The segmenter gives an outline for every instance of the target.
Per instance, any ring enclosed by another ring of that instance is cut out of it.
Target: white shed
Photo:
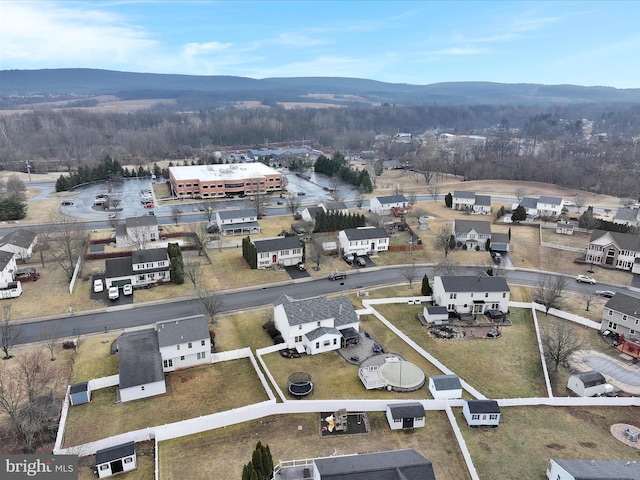
[[[576,374],[570,376],[568,381],[567,388],[582,397],[588,397],[613,392],[613,387],[606,383],[605,377],[601,373],[594,371],[589,371]]]
[[[90,402],[91,392],[88,385],[88,382],[83,382],[81,383],[74,384],[69,387],[69,394],[70,402],[72,406],[78,405]]]
[[[456,399],[462,397],[462,386],[459,378],[455,375],[434,375],[429,377],[428,388],[434,399]]]
[[[392,430],[409,429],[424,427],[426,416],[424,406],[418,402],[412,402],[408,403],[391,404],[387,405],[386,414],[389,425]]]
[[[425,306],[423,310],[423,314],[425,321],[429,324],[441,325],[448,323],[449,315],[447,307],[443,306]]]
[[[466,400],[463,406],[463,414],[467,422],[470,427],[485,426],[498,427],[500,420],[501,412],[497,401],[493,400]]]
[[[135,470],[137,466],[135,448],[135,443],[132,441],[127,443],[118,445],[100,450],[96,451],[96,468],[100,479],[113,476],[117,474]]]

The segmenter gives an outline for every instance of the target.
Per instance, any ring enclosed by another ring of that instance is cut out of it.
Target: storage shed
[[[387,405],[386,414],[389,425],[392,430],[409,429],[424,427],[426,416],[424,408],[422,404],[418,402],[411,402],[407,403],[400,403]]]
[[[135,443],[133,441],[96,451],[96,468],[100,479],[113,476],[117,474],[135,470],[137,466],[135,450]]]
[[[463,414],[467,422],[470,427],[485,426],[498,427],[500,420],[501,412],[497,401],[493,400],[467,400],[463,406]]]
[[[459,378],[455,375],[434,375],[429,377],[429,381],[428,388],[434,399],[456,399],[462,397],[462,386]]]
[[[576,374],[570,376],[568,381],[567,388],[582,397],[588,397],[613,392],[613,387],[606,383],[605,377],[601,373],[594,371],[589,371]]]
[[[439,325],[448,323],[449,316],[448,312],[447,307],[443,306],[425,306],[423,310],[423,314],[425,321],[429,324]]]
[[[69,389],[70,402],[72,406],[88,403],[90,402],[91,393],[87,382],[84,382],[71,385]]]

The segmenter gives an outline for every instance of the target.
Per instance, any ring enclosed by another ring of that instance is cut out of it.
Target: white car
[[[93,290],[95,293],[99,293],[103,291],[104,289],[104,284],[102,280],[103,279],[95,279],[93,285]]]
[[[109,287],[108,294],[109,299],[112,300],[117,300],[119,297],[119,291],[118,287],[112,286],[113,287]]]
[[[576,281],[583,283],[595,284],[596,282],[596,280],[591,277],[584,275],[579,275],[576,277]]]
[[[123,287],[123,294],[127,296],[128,295],[132,295],[133,291],[132,285],[130,284],[125,284]]]

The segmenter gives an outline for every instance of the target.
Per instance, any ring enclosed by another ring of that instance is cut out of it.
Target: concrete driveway
[[[633,364],[599,352],[591,350],[581,350],[573,355],[570,360],[571,366],[577,370],[582,371],[587,371],[594,370],[605,376],[607,382],[626,392],[636,395],[640,395],[640,369],[639,364]]]

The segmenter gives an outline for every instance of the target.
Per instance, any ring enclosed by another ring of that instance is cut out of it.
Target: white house
[[[425,320],[428,324],[440,325],[443,324],[448,323],[449,317],[449,313],[446,307],[442,306],[425,306],[423,309],[423,316]]]
[[[452,228],[456,241],[466,245],[467,249],[472,250],[476,248],[476,246],[483,250],[485,249],[486,243],[491,237],[491,226],[490,221],[454,219]]]
[[[640,209],[634,208],[619,208],[616,213],[614,218],[613,223],[635,227],[640,226]]]
[[[599,230],[593,230],[591,238],[585,256],[585,261],[590,263],[608,266],[623,270],[632,270],[637,259],[640,258],[640,236],[615,232]]]
[[[287,347],[311,355],[339,349],[349,344],[359,342],[359,319],[351,302],[345,296],[330,300],[323,297],[312,298],[301,300],[296,300],[284,294],[274,302],[274,320],[276,328],[280,331]]]
[[[548,480],[632,480],[640,479],[640,463],[635,460],[626,461],[616,460],[591,460],[569,459],[550,459],[549,463],[547,467],[546,474]]]
[[[564,203],[562,197],[540,196],[537,202],[536,207],[538,211],[538,216],[543,217],[557,217],[561,215]]]
[[[159,240],[159,232],[157,218],[153,215],[145,215],[138,217],[127,217],[124,222],[117,225],[115,230],[116,242],[116,247],[129,247],[133,246],[139,249],[144,248],[144,244]]]
[[[405,403],[387,404],[386,415],[391,430],[403,430],[407,429],[420,428],[425,426],[426,413],[423,405],[418,402],[409,402]]]
[[[345,253],[351,253],[355,255],[368,255],[383,251],[387,251],[389,247],[389,235],[385,229],[381,227],[360,227],[356,228],[341,230],[338,235],[340,249]]]
[[[458,210],[471,211],[476,201],[476,196],[475,192],[469,191],[462,191],[454,190],[452,197],[452,208]]]
[[[621,293],[616,293],[613,297],[609,299],[603,308],[601,325],[600,330],[603,332],[607,330],[617,334],[624,334],[625,336],[640,337],[640,299]]]
[[[451,375],[433,375],[429,377],[428,388],[434,399],[457,399],[462,398],[462,386],[459,378],[455,375],[449,374]]]
[[[522,206],[525,209],[526,215],[536,218],[538,215],[538,199],[530,197],[523,197],[519,203],[514,203],[512,206],[512,210],[515,210],[518,206]]]
[[[236,210],[224,210],[216,212],[216,223],[222,235],[240,235],[260,233],[260,228],[256,211],[253,209],[240,209]]]
[[[14,274],[17,269],[16,261],[14,253],[9,251],[0,250],[0,288],[9,286],[14,280]]]
[[[119,385],[119,393],[120,401],[125,402],[167,393],[164,374],[162,366],[162,358],[159,350],[158,337],[155,329],[146,329],[137,331],[124,333],[117,339],[118,353]]]
[[[582,397],[589,397],[608,393],[613,391],[613,387],[606,383],[605,377],[600,373],[596,371],[589,371],[571,375],[568,380],[567,388]]]
[[[302,467],[300,474],[285,478],[303,478],[311,480],[364,479],[407,479],[436,480],[431,462],[412,449],[400,450],[327,457],[314,459],[312,465]],[[300,465],[304,462],[292,462],[293,465]]]
[[[0,241],[0,250],[14,253],[16,260],[28,260],[33,254],[33,250],[37,244],[37,234],[32,231],[24,229],[18,229],[4,236]]]
[[[507,312],[509,306],[510,290],[504,277],[480,276],[434,276],[432,301],[440,306],[446,306],[449,312],[477,314],[481,314],[490,309]]]
[[[472,212],[471,213],[475,214],[486,215],[491,213],[491,196],[487,195],[475,195],[475,202],[472,208]]]
[[[257,258],[257,269],[265,269],[276,265],[285,266],[291,266],[303,261],[303,251],[300,239],[296,236],[288,237],[277,237],[270,239],[262,239],[253,241],[256,250]]]
[[[162,358],[164,372],[172,371],[195,366],[209,364],[211,363],[211,341],[206,318],[201,315],[191,317],[175,319],[156,323],[156,328],[160,353]]]
[[[463,414],[467,422],[470,427],[487,426],[497,427],[500,422],[501,412],[497,401],[493,400],[466,400],[463,405]]]
[[[126,443],[110,447],[96,451],[95,458],[96,464],[96,468],[99,478],[105,478],[113,476],[120,473],[124,473],[137,469],[137,463],[134,441],[131,441]]]
[[[314,222],[318,212],[322,211],[327,214],[337,213],[341,213],[344,215],[348,215],[348,208],[344,202],[338,201],[328,201],[320,203],[316,206],[312,206],[304,208],[301,212],[302,219],[307,222]]]
[[[131,257],[124,257],[109,259],[105,259],[105,280],[107,287],[116,286],[120,287],[126,284],[130,284],[135,287],[141,287],[159,282],[165,283],[170,281],[170,262],[166,247],[144,250],[137,250],[133,251]]]
[[[401,212],[410,209],[409,203],[405,196],[400,194],[398,195],[375,197],[370,200],[370,210],[377,215],[390,215],[394,209]]]

